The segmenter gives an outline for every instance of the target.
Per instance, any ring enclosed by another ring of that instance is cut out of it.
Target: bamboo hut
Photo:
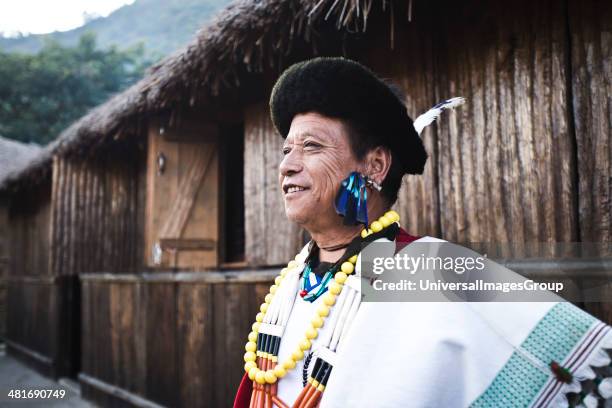
[[[41,172],[50,174],[48,206],[49,249],[48,276],[79,278],[78,300],[61,312],[82,317],[72,325],[80,331],[72,352],[84,395],[102,405],[167,406],[229,406],[242,372],[243,343],[258,300],[264,295],[277,266],[292,258],[305,240],[302,231],[285,221],[277,179],[281,141],[270,123],[266,101],[275,78],[290,63],[317,55],[343,55],[359,60],[403,87],[409,112],[414,116],[441,99],[455,95],[467,96],[469,104],[423,134],[430,157],[423,177],[406,177],[397,207],[410,233],[441,237],[456,242],[612,242],[610,105],[612,6],[604,1],[519,1],[511,6],[497,2],[354,1],[246,0],[232,3],[186,47],[153,67],[143,80],[85,116],[60,135],[49,154],[13,179],[12,185],[27,184]],[[610,304],[593,304],[589,309],[611,323]],[[27,324],[9,329],[9,339]]]

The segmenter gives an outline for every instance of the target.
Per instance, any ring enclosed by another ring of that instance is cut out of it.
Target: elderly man
[[[395,242],[398,248],[412,242],[436,242],[434,238],[411,236],[399,227],[399,215],[390,209],[396,200],[404,174],[422,174],[427,155],[414,124],[397,92],[361,64],[341,58],[319,58],[291,66],[279,79],[272,92],[270,104],[273,123],[285,141],[279,177],[287,218],[305,228],[313,239],[280,273],[262,304],[245,347],[245,374],[236,398],[235,407],[381,407],[548,406],[567,403],[566,394],[574,392],[582,403],[611,396],[609,375],[592,374],[591,366],[604,366],[611,362],[604,349],[612,346],[610,328],[568,303],[502,304],[475,307],[467,303],[361,303],[360,251],[371,242]],[[580,380],[590,377],[600,381],[593,389],[583,389]],[[500,326],[496,322],[501,315],[513,317]]]

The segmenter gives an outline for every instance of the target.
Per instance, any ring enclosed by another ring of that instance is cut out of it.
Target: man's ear
[[[389,171],[392,160],[392,156],[390,150],[385,147],[379,146],[367,152],[366,159],[366,175],[371,179],[381,185],[385,179]]]

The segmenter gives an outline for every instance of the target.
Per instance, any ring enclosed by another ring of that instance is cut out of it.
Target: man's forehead
[[[316,114],[297,115],[292,122],[291,127],[286,139],[286,142],[293,143],[304,139],[308,137],[312,137],[317,139],[330,140],[336,140],[341,136],[344,131],[344,127],[341,121],[331,118],[329,118]]]

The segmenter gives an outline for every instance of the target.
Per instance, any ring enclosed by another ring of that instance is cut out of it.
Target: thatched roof
[[[53,154],[66,154],[76,150],[90,148],[92,144],[101,144],[112,138],[120,137],[131,132],[125,131],[144,115],[171,109],[175,106],[201,104],[219,94],[222,90],[240,87],[243,76],[282,66],[283,62],[297,42],[310,44],[315,51],[317,46],[316,27],[322,25],[334,27],[339,35],[351,35],[365,31],[369,15],[373,7],[392,9],[394,1],[354,0],[240,0],[231,4],[219,13],[213,21],[201,30],[190,44],[152,67],[143,79],[128,89],[91,111],[64,131],[43,157],[24,169],[18,177],[26,177],[40,171],[40,166],[49,166]]]
[[[41,148],[39,145],[31,143],[26,144],[0,136],[0,186],[3,185],[5,180],[18,173],[36,158],[41,153]]]

